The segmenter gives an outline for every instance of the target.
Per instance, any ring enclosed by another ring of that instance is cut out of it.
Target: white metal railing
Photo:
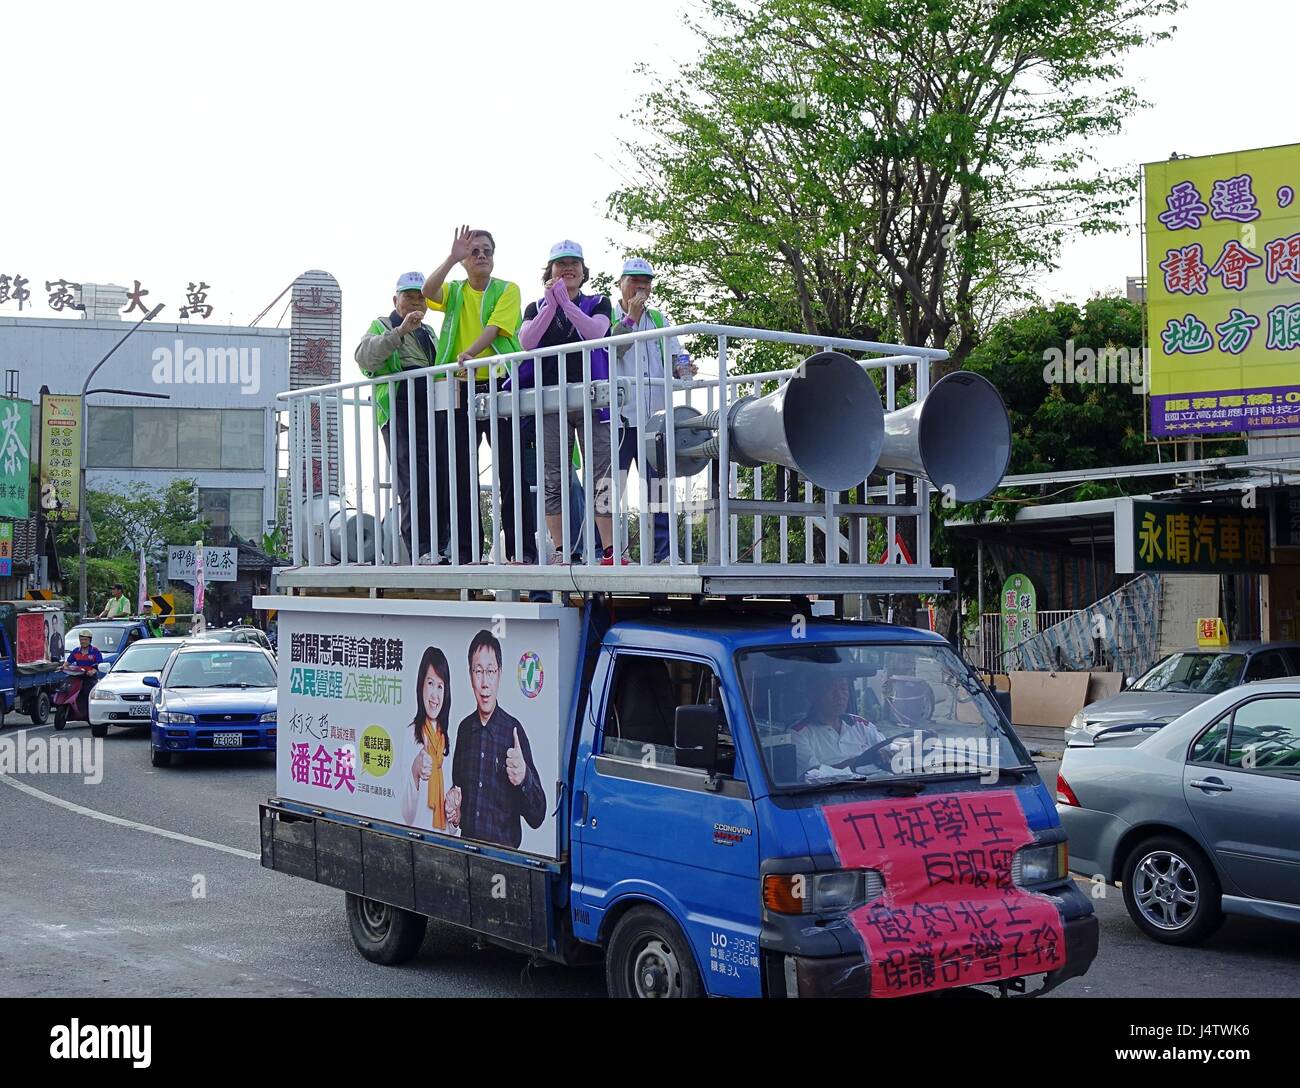
[[[738,345],[761,342],[858,354],[864,370],[884,370],[884,410],[894,411],[896,389],[912,379],[918,401],[930,388],[930,363],[947,356],[942,350],[697,323],[476,360],[472,367],[491,366],[482,391],[455,376],[466,368],[457,363],[280,393],[287,405],[292,557],[298,570],[396,568],[432,574],[482,572],[484,564],[515,569],[527,551],[537,558],[526,567],[547,568],[554,549],[566,558],[581,550],[581,568],[597,569],[602,556],[596,540],[597,500],[606,498],[593,475],[592,441],[597,428],[608,428],[611,458],[607,497],[612,523],[612,553],[643,571],[654,563],[653,513],[668,514],[669,556],[654,571],[667,575],[680,568],[777,573],[794,568],[850,566],[885,580],[920,571],[930,574],[928,481],[918,477],[900,504],[895,475],[889,475],[884,493],[863,485],[848,493],[826,492],[779,465],[740,466],[731,462],[729,427],[716,429],[716,459],[697,476],[677,479],[677,416],[682,408],[726,418],[738,400],[780,390],[796,372],[796,366],[752,375],[729,372]],[[571,488],[569,428],[560,426],[560,541],[548,538],[543,484],[546,428],[562,424],[561,405],[574,415],[582,446],[580,502]],[[717,375],[674,378],[667,340],[686,336],[715,339]],[[662,421],[667,474],[652,503],[648,476],[647,395],[657,386],[669,408]],[[457,460],[465,457],[484,510],[485,545],[473,510],[462,509]],[[392,419],[387,450],[375,425],[376,391],[385,387],[391,413],[404,411],[405,449],[398,448],[399,421]],[[629,476],[618,468],[624,409],[636,434],[637,486],[629,496]],[[593,357],[604,348],[613,373],[618,346],[630,347],[633,375],[611,379],[593,374]],[[915,520],[917,548],[910,568],[896,563],[896,518]],[[401,533],[397,482],[400,458],[409,466],[410,540]],[[475,423],[485,423],[491,452],[508,442],[514,473],[502,480],[499,457],[481,453]],[[867,567],[871,519],[881,519],[889,561]],[[420,563],[421,516],[428,518],[429,551],[447,550],[448,567]],[[650,341],[659,340],[665,375],[647,379],[644,353]],[[582,352],[582,383],[567,382],[565,357]],[[420,423],[428,439],[426,480],[420,486]],[[556,360],[556,384],[541,386],[543,359]],[[532,547],[524,547],[526,501],[534,512]],[[459,526],[470,517],[469,554],[461,554]],[[503,535],[511,525],[518,554],[507,557]],[[471,436],[468,443],[457,442],[457,415]],[[536,482],[531,494],[524,470],[527,455]],[[534,363],[531,379],[519,377],[524,363]],[[448,392],[459,386],[462,405]]]

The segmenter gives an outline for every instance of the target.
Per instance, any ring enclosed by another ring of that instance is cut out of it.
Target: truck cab
[[[572,819],[574,933],[579,939],[616,946],[611,991],[660,997],[677,988],[727,996],[858,996],[920,992],[958,979],[983,984],[1040,973],[1049,987],[1085,970],[1096,948],[1096,920],[1064,869],[1064,840],[1050,796],[1024,748],[966,664],[936,634],[880,624],[810,620],[794,639],[792,617],[702,616],[617,622],[605,635],[578,746]],[[840,836],[845,820],[879,833],[879,869],[853,869]],[[854,752],[856,724],[870,721],[882,740],[876,751]],[[991,796],[998,806],[996,835],[978,822]],[[630,916],[637,920],[627,950],[613,937]],[[913,863],[953,894],[933,895],[935,884],[908,871]],[[1046,919],[1053,932],[1029,936]]]

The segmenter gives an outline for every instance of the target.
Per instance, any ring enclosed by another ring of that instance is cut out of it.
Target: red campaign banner
[[[47,652],[45,640],[45,616],[39,613],[18,614],[17,621],[17,664],[22,665],[38,663],[47,659]]]
[[[847,869],[870,868],[884,875],[885,894],[848,915],[851,923],[862,939],[872,976],[872,996],[903,996],[1053,970],[1063,965],[1065,953],[1060,915],[1052,899],[1013,885],[1011,871],[1014,851],[1035,841],[1014,790],[999,790],[832,805],[823,809],[840,864]]]

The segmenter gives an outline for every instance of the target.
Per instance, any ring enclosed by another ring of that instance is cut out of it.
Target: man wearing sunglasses
[[[456,412],[456,465],[458,504],[458,547],[460,563],[472,562],[471,542],[474,531],[481,535],[477,481],[470,479],[470,434],[476,448],[485,438],[491,446],[491,427],[489,419],[475,420],[471,431],[470,406],[472,394],[489,392],[489,365],[479,362],[492,356],[521,351],[517,336],[521,321],[520,287],[514,283],[493,277],[495,242],[490,232],[463,226],[456,232],[449,255],[425,280],[423,291],[429,309],[444,313],[437,351],[438,364],[457,362],[464,366]],[[498,417],[497,443],[492,453],[499,469],[501,509],[495,512],[497,529],[503,520],[508,558],[535,563],[535,509],[527,493],[522,498],[522,549],[517,548],[514,512],[514,449],[510,417]],[[448,283],[445,279],[457,262],[465,269],[467,279]],[[532,444],[531,431],[521,418],[521,453]],[[501,367],[496,387],[500,391],[505,376]]]

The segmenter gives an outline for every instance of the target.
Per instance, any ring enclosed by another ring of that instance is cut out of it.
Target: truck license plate
[[[241,733],[215,733],[212,739],[213,743],[213,747],[241,747],[243,738]]]
[[[138,703],[130,706],[128,709],[129,716],[133,718],[146,717],[150,716],[151,705],[148,703]]]

